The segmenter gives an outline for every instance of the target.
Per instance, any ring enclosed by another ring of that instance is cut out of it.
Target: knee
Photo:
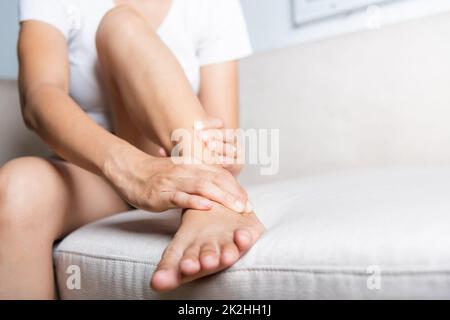
[[[141,29],[147,25],[143,17],[134,9],[126,5],[119,5],[107,12],[100,23],[97,31],[96,38],[97,49],[100,51],[105,48],[109,48],[111,44],[123,47],[124,42],[132,40],[141,35]]]
[[[45,186],[49,182],[51,166],[46,160],[32,157],[13,160],[4,165],[0,170],[0,229],[5,230],[17,230],[17,228],[29,231],[40,227],[45,220],[46,206],[42,205],[46,202],[46,198],[43,194]]]

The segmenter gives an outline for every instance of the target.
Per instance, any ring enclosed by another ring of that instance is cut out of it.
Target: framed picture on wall
[[[391,2],[406,1],[409,0],[291,0],[292,2],[293,22],[294,26],[299,26],[315,22],[335,16],[349,13],[355,11],[364,9],[371,5],[386,4]]]

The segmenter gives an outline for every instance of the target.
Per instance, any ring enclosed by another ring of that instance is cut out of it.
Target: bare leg
[[[163,146],[167,151],[171,151],[173,144],[170,140],[171,134],[176,129],[192,129],[195,121],[206,119],[207,115],[190,85],[180,65],[172,53],[164,44],[149,23],[130,8],[126,6],[119,6],[108,12],[99,26],[97,37],[97,43],[98,53],[102,69],[110,83],[107,87],[112,94],[110,101],[116,105],[118,100],[123,104],[130,119],[136,128],[147,137]],[[115,120],[118,129],[125,134],[127,129],[123,130],[123,123],[121,118]],[[115,107],[116,111],[121,107]]]
[[[133,143],[130,139],[136,142],[151,139],[155,142],[161,144],[169,151],[173,145],[169,138],[173,130],[181,128],[191,129],[195,121],[206,118],[206,113],[193,92],[180,66],[170,51],[161,41],[150,24],[128,7],[117,7],[109,12],[103,20],[98,31],[97,40],[98,53],[105,79],[105,86],[109,93],[111,105],[116,115],[120,115],[116,120],[117,134]],[[221,270],[234,264],[258,239],[264,228],[254,214],[237,214],[219,205],[208,213],[189,210],[184,214],[181,227],[163,256],[157,271],[154,275],[152,282],[153,288],[161,291],[173,289],[182,283]]]
[[[62,161],[49,161],[44,159],[28,157],[11,161],[0,169],[0,299],[55,299],[55,292],[53,271],[52,246],[54,241],[66,234],[85,224],[110,215],[128,210],[128,206],[103,179],[76,166]]]

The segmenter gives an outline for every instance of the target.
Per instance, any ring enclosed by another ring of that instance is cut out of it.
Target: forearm
[[[54,86],[41,86],[26,97],[23,110],[24,118],[28,126],[38,134],[58,155],[71,162],[98,175],[104,176],[106,163],[114,161],[117,157],[137,155],[142,152],[123,140],[105,130],[90,119],[64,91]]]

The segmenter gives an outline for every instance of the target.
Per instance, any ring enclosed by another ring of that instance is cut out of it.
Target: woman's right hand
[[[155,212],[161,212],[173,208],[182,208],[202,210],[210,210],[213,205],[212,201],[217,202],[236,212],[250,212],[251,208],[246,191],[240,185],[230,172],[218,166],[202,164],[176,164],[169,158],[161,158],[149,156],[145,153],[139,151],[131,156],[129,151],[121,154],[127,154],[127,157],[116,157],[104,165],[104,175],[127,202],[138,208]]]

